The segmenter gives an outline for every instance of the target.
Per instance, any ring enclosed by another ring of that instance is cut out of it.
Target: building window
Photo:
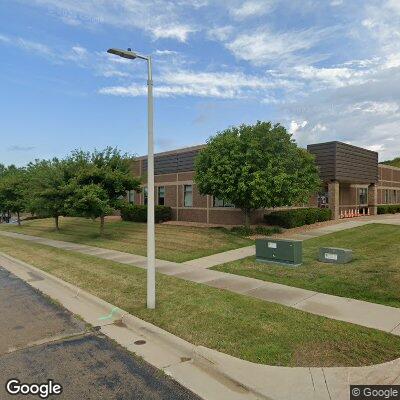
[[[387,204],[389,203],[389,190],[386,189],[382,192],[384,192],[384,203]]]
[[[148,192],[147,187],[144,187],[143,190],[144,201],[144,205],[147,205],[148,203]]]
[[[359,188],[359,203],[360,205],[364,205],[368,204],[368,189],[366,188]]]
[[[163,185],[162,187],[158,187],[158,205],[165,205],[165,188]]]
[[[193,186],[191,185],[184,185],[184,207],[192,207],[193,205]]]
[[[130,190],[129,192],[128,190],[128,202],[134,204],[135,202],[135,192],[134,190]]]
[[[213,207],[228,207],[232,208],[236,206],[230,202],[225,200],[219,199],[217,197],[213,197]]]

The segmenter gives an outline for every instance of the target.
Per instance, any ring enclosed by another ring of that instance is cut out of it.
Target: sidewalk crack
[[[313,294],[308,297],[305,298],[300,300],[292,305],[291,307],[295,307],[301,303],[307,300],[308,300],[313,297],[321,293],[315,292]]]
[[[315,385],[311,370],[311,368],[308,368],[309,370],[310,375],[312,384],[313,386],[313,390],[315,393]]]
[[[394,328],[389,332],[391,333],[395,331],[396,329],[400,327],[400,321],[398,324],[394,326]]]
[[[325,373],[324,368],[322,368],[322,372],[323,374],[326,387],[329,397],[330,400],[332,400],[332,399],[329,389],[327,382]]]

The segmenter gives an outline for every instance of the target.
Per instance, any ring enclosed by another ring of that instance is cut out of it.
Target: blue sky
[[[111,145],[130,153],[146,154],[146,67],[144,62],[123,60],[105,53],[108,47],[131,48],[154,57],[156,149],[160,151],[201,143],[217,131],[236,124],[267,120],[282,123],[291,131],[300,145],[331,140],[340,140],[379,151],[381,160],[400,155],[400,0],[243,0],[177,0],[173,1],[149,0],[0,0],[0,82],[1,132],[0,162],[23,164],[37,158],[62,157],[75,148],[90,150]]]

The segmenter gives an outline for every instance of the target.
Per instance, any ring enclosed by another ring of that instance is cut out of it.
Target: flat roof
[[[203,148],[206,147],[206,144],[202,144],[200,145],[195,145],[187,147],[180,148],[173,150],[162,152],[156,153],[153,155],[157,156],[160,156],[176,154],[185,153],[185,152],[198,150]],[[143,155],[135,158],[137,160],[147,159],[147,155]]]

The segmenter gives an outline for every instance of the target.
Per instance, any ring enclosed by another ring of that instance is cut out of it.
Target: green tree
[[[104,231],[104,217],[112,213],[114,209],[111,205],[106,191],[98,184],[88,184],[80,186],[75,183],[75,185],[71,186],[72,190],[72,194],[66,202],[66,207],[70,214],[82,216],[93,219],[100,218],[100,234],[102,235]]]
[[[20,214],[26,209],[26,173],[25,169],[16,167],[12,165],[7,168],[3,168],[0,175],[0,207],[4,215],[5,213],[9,214],[14,212],[17,216],[17,220],[19,227],[21,224]]]
[[[51,160],[36,160],[35,162],[28,164],[27,172],[28,180],[28,189],[30,193],[28,207],[30,211],[43,216],[51,216],[54,220],[56,229],[59,230],[59,216],[66,216],[66,201],[71,194],[71,187],[69,184],[74,176],[74,169],[72,163],[54,158]]]
[[[314,157],[305,150],[298,147],[292,137],[282,125],[259,121],[254,125],[242,125],[225,130],[208,139],[207,146],[199,154],[195,163],[195,181],[201,194],[206,195],[212,195],[233,204],[244,212],[245,218],[245,225],[249,226],[252,211],[259,208],[270,208],[303,204],[309,200],[310,195],[316,191],[321,185]]]
[[[100,233],[103,234],[104,230],[105,216],[110,214],[116,209],[120,209],[120,203],[127,191],[132,190],[140,191],[140,181],[133,177],[131,169],[132,157],[126,154],[123,154],[115,148],[108,147],[104,150],[91,153],[79,151],[74,152],[69,162],[75,165],[76,171],[76,175],[72,182],[71,187],[74,193],[71,197],[68,203],[69,211],[92,218],[100,218]]]

